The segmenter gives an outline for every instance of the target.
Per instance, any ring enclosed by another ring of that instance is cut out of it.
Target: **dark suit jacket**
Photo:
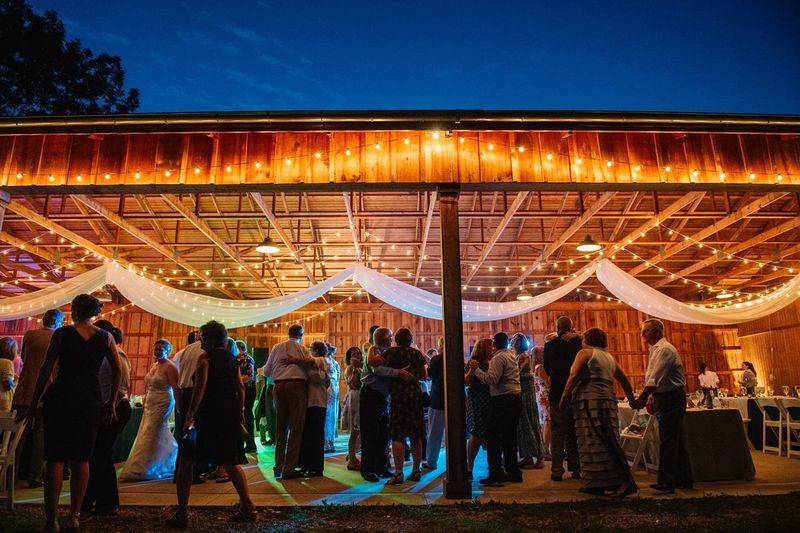
[[[559,337],[545,343],[543,357],[543,362],[545,370],[551,379],[551,384],[549,398],[551,405],[557,405],[561,397],[570,373],[570,369],[575,359],[577,354],[582,349],[582,343],[580,337],[567,341]]]

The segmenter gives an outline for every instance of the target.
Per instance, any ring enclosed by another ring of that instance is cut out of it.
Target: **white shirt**
[[[306,348],[297,339],[289,339],[274,346],[271,351],[267,361],[263,368],[263,373],[265,377],[272,377],[275,382],[283,380],[296,379],[307,380],[307,376],[305,370],[297,365],[283,365],[282,363],[285,359],[293,357],[300,357],[309,358],[310,356]]]
[[[649,348],[649,356],[647,368],[645,376],[645,387],[655,387],[655,393],[661,393],[668,392],[685,387],[685,376],[681,358],[678,353],[676,348],[666,340],[663,336],[657,343]]]
[[[190,344],[178,352],[173,356],[172,361],[178,368],[179,373],[178,384],[179,388],[193,388],[194,384],[194,377],[198,360],[205,352],[201,346],[201,341]]]
[[[706,369],[705,373],[698,373],[698,380],[700,388],[708,388],[710,389],[717,388],[719,384],[719,380],[718,375],[714,372]]]
[[[306,374],[308,378],[308,394],[307,407],[315,407],[326,408],[328,404],[328,398],[327,383],[329,367],[328,363],[324,357],[314,357],[315,365],[306,370]],[[290,365],[296,367],[297,365]]]
[[[521,390],[520,383],[520,373],[516,353],[512,350],[498,350],[493,356],[489,363],[488,371],[484,372],[481,368],[476,368],[473,375],[489,386],[490,392],[490,396],[496,396],[508,394],[520,394]]]

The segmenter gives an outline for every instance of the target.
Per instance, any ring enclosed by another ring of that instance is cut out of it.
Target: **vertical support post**
[[[444,485],[444,494],[447,499],[464,499],[471,498],[471,483],[467,477],[466,428],[466,413],[464,383],[464,361],[463,338],[459,220],[458,210],[459,190],[439,191],[442,261],[442,292],[444,339],[444,368],[447,469]]]

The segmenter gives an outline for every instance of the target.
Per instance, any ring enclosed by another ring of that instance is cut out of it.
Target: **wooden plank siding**
[[[72,188],[169,185],[224,186],[362,184],[609,184],[676,186],[734,184],[742,186],[800,185],[800,137],[796,134],[768,134],[583,131],[366,131],[264,132],[132,133],[0,135],[0,186],[11,188],[68,186]]]
[[[286,339],[287,322],[301,321],[305,328],[305,344],[320,339],[338,346],[337,358],[342,365],[345,352],[349,346],[361,346],[366,340],[370,326],[376,324],[396,330],[408,326],[413,332],[417,346],[423,351],[435,347],[442,332],[442,322],[409,314],[378,301],[372,303],[347,303],[337,307],[331,312],[305,319],[327,308],[324,304],[311,304],[274,322],[229,331],[232,337],[245,339],[249,346],[267,348]],[[464,340],[465,358],[478,339],[491,337],[496,331],[521,332],[532,336],[537,344],[543,344],[545,334],[553,331],[557,316],[564,314],[572,318],[579,332],[594,326],[604,329],[609,337],[609,350],[622,365],[635,387],[642,389],[647,352],[639,334],[641,322],[646,316],[623,305],[601,302],[558,302],[539,310],[500,321],[464,324]],[[731,386],[733,377],[738,378],[741,359],[737,327],[714,327],[667,322],[667,337],[677,347],[683,358],[691,391],[696,390],[698,363],[704,361],[719,374],[724,386]],[[122,346],[132,364],[131,386],[132,394],[143,394],[144,378],[152,362],[152,346],[156,339],[167,338],[178,349],[185,346],[190,327],[163,319],[140,309],[130,307],[114,316],[105,316],[123,330],[125,337]],[[767,359],[761,359],[751,351],[748,337],[744,337],[745,352],[760,373],[767,375],[772,367],[778,384],[783,384],[783,380],[798,381],[796,366],[792,364],[793,351],[776,351]],[[0,335],[14,337],[19,341],[26,330],[37,325],[35,320],[0,321]],[[800,305],[793,312],[795,317],[800,316]],[[799,330],[791,338],[800,338]],[[793,327],[800,329],[800,320]],[[107,304],[107,312],[111,310],[111,304]]]

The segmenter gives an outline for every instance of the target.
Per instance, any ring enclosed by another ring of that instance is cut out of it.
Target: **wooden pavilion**
[[[609,331],[612,349],[636,383],[641,383],[647,355],[638,334],[642,313],[615,301],[593,277],[578,291],[544,309],[494,323],[461,323],[461,299],[505,301],[546,290],[593,259],[575,248],[586,236],[615,252],[614,263],[679,301],[714,302],[719,294],[759,293],[786,281],[800,265],[800,117],[678,114],[442,111],[402,112],[287,112],[0,118],[0,296],[13,296],[58,283],[110,260],[149,271],[163,283],[204,294],[230,298],[261,298],[289,294],[327,279],[355,261],[444,297],[444,323],[404,313],[347,284],[276,323],[304,320],[309,339],[326,338],[343,349],[364,342],[370,324],[411,327],[421,348],[433,347],[441,334],[445,338],[448,426],[448,497],[469,496],[465,474],[463,354],[475,340],[499,330],[526,332],[541,342],[559,314],[572,315],[580,329],[597,325]],[[800,371],[792,359],[800,345],[800,305],[794,304],[772,316],[736,326],[716,327],[669,323],[669,336],[682,352],[692,381],[702,360],[715,369],[730,386],[744,356],[774,383],[800,384]],[[107,312],[116,315],[127,335],[124,347],[133,364],[133,392],[142,393],[153,339],[166,336],[180,346],[189,328],[140,310],[109,288]],[[258,325],[231,332],[256,346],[269,347],[284,335],[283,329]],[[1,324],[5,335],[21,336],[36,317]],[[267,257],[255,249],[267,237],[277,243],[282,252]]]

